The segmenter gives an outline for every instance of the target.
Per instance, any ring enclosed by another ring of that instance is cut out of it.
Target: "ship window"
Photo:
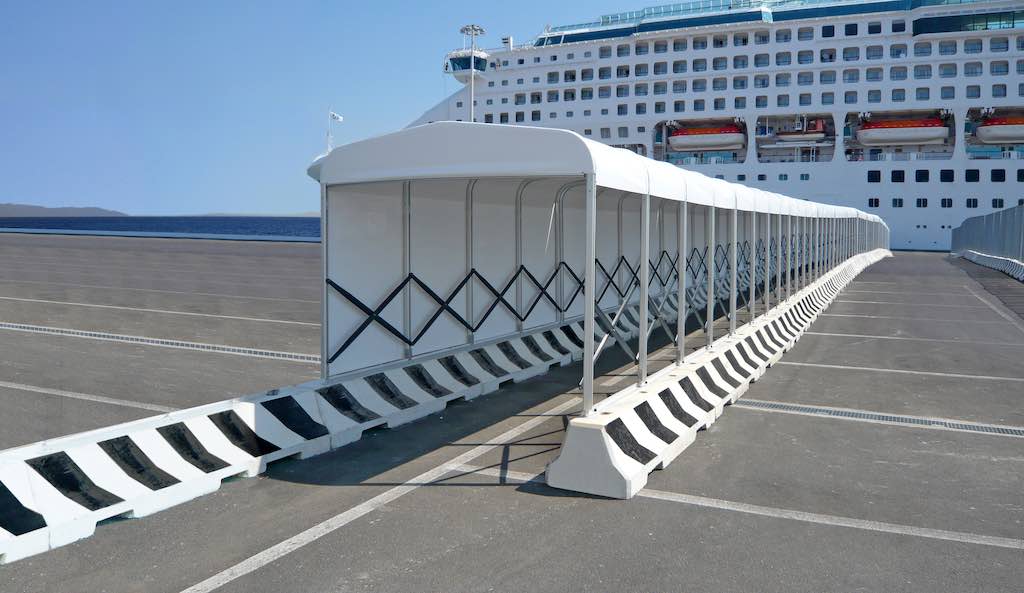
[[[809,50],[803,50],[798,52],[797,58],[799,64],[809,64],[813,63],[813,52]]]
[[[811,93],[803,93],[799,95],[799,104],[802,106],[806,106],[811,104]]]
[[[644,126],[638,126],[637,128],[637,132],[640,133],[645,133],[646,131],[646,127]]]
[[[743,69],[747,68],[748,64],[748,56],[735,56],[733,59],[733,69]]]
[[[634,96],[648,96],[648,86],[645,82],[644,84],[636,84],[634,87]]]
[[[693,50],[702,50],[707,49],[707,41],[706,37],[698,37],[693,39]]]
[[[915,170],[915,182],[921,183],[929,181],[929,170]]]
[[[769,64],[769,54],[756,54],[754,57],[754,63],[755,67],[767,67]]]
[[[683,80],[677,80],[673,82],[673,93],[682,93],[686,92],[687,88],[687,81]]]
[[[494,87],[495,83],[494,81],[489,81],[488,83],[488,87],[490,88]],[[508,82],[506,81],[505,81],[506,83]]]
[[[881,22],[868,22],[868,34],[881,34]]]
[[[780,73],[776,75],[775,84],[778,87],[786,87],[790,85],[791,79],[791,74],[787,73]]]
[[[855,61],[859,60],[860,52],[858,47],[848,47],[843,49],[843,57],[844,61]]]
[[[727,90],[727,79],[723,77],[719,77],[712,80],[712,86],[713,90],[718,91]]]
[[[714,110],[724,110],[726,105],[724,98],[715,98],[713,104]]]
[[[519,65],[523,65],[525,64],[525,60],[524,58],[520,58],[517,60],[517,64]]]
[[[844,95],[844,100],[846,104],[855,104],[857,101],[857,91],[847,91]]]
[[[990,63],[990,71],[991,75],[996,75],[998,76],[1007,75],[1009,71],[1009,63],[1006,61],[996,61]]]
[[[867,173],[867,181],[870,183],[879,183],[881,180],[881,170],[869,170]]]
[[[791,30],[789,29],[776,30],[775,39],[777,43],[783,43],[791,41]]]
[[[931,65],[918,65],[914,67],[914,79],[927,79],[931,78],[932,74],[932,70]]]
[[[1006,182],[1006,171],[1003,169],[993,169],[990,174],[990,178],[992,182]]]
[[[541,112],[538,110],[536,110],[531,112],[531,120],[534,121],[540,121],[541,119]]]
[[[610,46],[603,46],[599,48],[599,58],[611,58],[612,49]]]
[[[790,98],[789,100],[789,95],[777,95],[777,107],[784,107],[789,106]]]
[[[728,58],[724,57],[719,57],[713,59],[712,66],[713,70],[723,70],[727,69],[728,65]]]
[[[992,86],[992,96],[997,98],[1006,97],[1007,95],[1007,88],[1005,84],[997,84]]]
[[[656,41],[654,44],[654,54],[666,53],[668,49],[667,41]]]
[[[663,81],[662,82],[658,82],[654,84],[653,89],[653,93],[656,95],[662,95],[667,93],[667,83]]]
[[[926,87],[920,87],[915,90],[915,98],[920,101],[929,100],[930,96],[930,89]]]
[[[647,76],[649,72],[649,68],[647,64],[637,64],[634,69],[634,73],[636,77],[643,76]]]
[[[765,181],[766,179],[766,175],[764,174],[758,174],[757,176],[757,180],[760,181]]]
[[[964,74],[971,77],[980,76],[983,74],[983,65],[979,62],[971,62],[964,65]]]
[[[734,109],[746,109],[746,97],[736,97],[734,100]]]
[[[939,55],[955,55],[957,52],[957,45],[956,41],[941,41],[939,44]]]
[[[600,137],[603,139],[610,139],[611,137],[611,132],[610,128],[601,128],[600,131]]]
[[[745,33],[738,33],[733,36],[733,46],[738,47],[748,46],[748,35]]]
[[[687,72],[687,62],[684,60],[677,60],[673,62],[673,73],[683,73]]]
[[[767,96],[757,96],[755,99],[755,108],[763,108],[767,107]]]
[[[588,81],[593,80],[593,69],[589,68],[581,70],[581,81]]]
[[[883,72],[881,68],[870,68],[866,70],[866,81],[882,81],[882,73]]]
[[[821,49],[819,57],[819,61],[823,63],[831,63],[835,61],[836,51],[837,50],[829,48],[831,49]]]
[[[587,87],[586,88],[582,88],[580,92],[581,100],[593,100],[593,88]]]
[[[892,170],[891,173],[891,182],[896,183],[901,183],[905,181],[905,171],[901,170]]]
[[[1002,198],[993,198],[991,204],[992,202],[992,208],[1003,208],[1004,206],[1004,199]]]
[[[903,102],[906,98],[906,94],[905,89],[893,89],[891,95],[893,102]]]
[[[980,98],[980,85],[969,85],[966,89],[966,94],[967,98]]]
[[[587,109],[583,112],[584,117],[590,117],[591,115],[591,110]]]
[[[694,111],[704,111],[705,109],[705,102],[703,99],[699,99],[694,101],[693,106]]]
[[[805,173],[801,173],[803,174],[800,174],[800,180],[803,181],[808,181],[809,179],[809,174]]]
[[[592,134],[592,129],[588,128],[583,130],[583,132],[585,136],[591,136]]]
[[[665,75],[668,71],[668,67],[667,62],[658,62],[654,64],[654,75]]]
[[[904,20],[896,20],[892,22],[892,26],[891,30],[895,33],[902,32],[906,32],[906,24]]]
[[[754,43],[757,45],[761,45],[769,43],[770,39],[769,32],[765,31],[755,32]]]
[[[976,198],[970,198],[966,199],[966,207],[969,208],[977,208],[978,206],[978,199]]]
[[[707,63],[706,59],[698,59],[693,61],[693,72],[702,72],[707,70]]]
[[[955,87],[949,86],[943,86],[940,93],[942,99],[955,99]]]
[[[563,101],[575,101],[576,97],[576,93],[575,89],[565,89],[563,92]]]
[[[617,105],[617,115],[621,116],[625,116],[628,115],[628,106],[625,104],[621,104]]]
[[[550,57],[550,61],[553,62],[557,61],[558,57],[557,55],[551,55]]]
[[[598,97],[603,99],[606,98],[610,98],[611,94],[611,88],[607,86],[603,86],[598,88]]]
[[[895,44],[890,47],[890,57],[894,59],[901,59],[907,57],[907,46],[904,44]]]
[[[640,115],[646,114],[647,110],[647,103],[636,103],[635,106],[635,114]]]
[[[685,51],[687,48],[687,39],[677,39],[673,41],[673,51]]]
[[[646,43],[637,43],[635,46],[635,55],[645,55],[649,53],[649,45]]]
[[[487,113],[484,117],[484,123],[493,123],[494,119],[493,114]]]
[[[939,67],[939,78],[955,78],[957,74],[957,64],[941,64]]]
[[[655,103],[654,108],[655,113],[665,113],[666,108],[665,106],[665,102],[661,101]]]
[[[1016,65],[1016,70],[1017,74],[1024,74],[1024,60],[1017,60]]]
[[[516,112],[515,116],[515,120],[518,124],[525,121],[525,113],[523,112]]]
[[[867,99],[869,103],[881,103],[881,90],[869,90],[868,93],[868,99]]]
[[[547,75],[547,84],[554,84],[559,82],[559,72],[549,72]]]
[[[1017,181],[1020,182],[1024,182],[1024,169],[1018,169],[1017,172]]]
[[[698,79],[693,81],[692,88],[693,92],[703,92],[707,90],[707,83],[706,79]]]
[[[748,80],[746,76],[733,77],[733,88],[739,90],[747,88]]]
[[[542,99],[542,96],[540,92],[532,92],[530,96],[530,103],[533,104],[537,104],[541,103]]]
[[[541,57],[539,56],[535,56],[533,59],[534,63],[540,63],[541,61]]]
[[[834,94],[831,92],[826,92],[821,94],[821,103],[824,105],[830,105],[834,104]]]
[[[940,171],[940,182],[954,182],[954,171],[950,169],[944,169]]]
[[[821,33],[821,37],[826,38],[830,38],[835,36],[835,27],[832,25],[826,25],[822,26]]]
[[[557,117],[557,113],[555,112],[549,112],[549,119],[556,119]]]
[[[891,204],[893,208],[902,208],[903,206],[903,202],[904,202],[903,198],[892,198]]]
[[[569,83],[576,81],[576,70],[568,70],[563,73],[563,81]]]
[[[769,85],[769,77],[766,75],[758,75],[754,77],[754,88],[767,88]]]
[[[858,24],[854,23],[847,23],[844,28],[844,32],[846,36],[856,36],[858,33]]]
[[[980,171],[977,169],[967,169],[965,172],[965,178],[966,182],[979,182],[980,178]]]
[[[834,84],[836,80],[836,71],[822,71],[819,75],[819,80],[820,84]]]
[[[919,42],[914,45],[914,56],[919,57],[930,56],[932,53],[932,46],[930,42]]]
[[[737,177],[737,181],[745,181],[746,179],[746,175],[744,174],[738,174]]]
[[[866,59],[871,60],[875,60],[880,59],[884,56],[883,46],[870,46],[866,48]]]
[[[784,173],[778,175],[778,179],[781,181],[785,181],[788,180],[788,174],[784,174]]]
[[[1009,42],[1007,37],[995,37],[990,39],[990,51],[995,52],[1003,52],[1008,51],[1009,46]]]
[[[681,100],[678,100],[673,103],[674,108],[674,112],[680,113],[685,111],[685,101]]]
[[[630,55],[630,46],[627,44],[621,44],[616,47],[616,53],[617,57],[626,57]]]
[[[1024,205],[1024,198],[1020,198],[1019,200],[1018,198],[1017,205],[1019,206]]]
[[[499,118],[499,122],[503,124],[507,124],[509,121],[509,117],[508,113],[501,113]]]
[[[624,78],[629,76],[630,71],[630,67],[627,65],[621,65],[616,68],[616,78]]]
[[[798,29],[798,41],[808,41],[813,39],[813,28],[809,27],[806,27]]]
[[[868,207],[871,208],[878,208],[879,206],[879,202],[880,202],[879,198],[869,198],[868,201]]]
[[[524,84],[524,80],[523,78],[519,78],[518,80],[517,78],[517,85],[521,85]]]
[[[859,70],[855,69],[849,69],[843,71],[843,83],[857,83],[859,80]]]
[[[728,35],[717,35],[712,38],[713,48],[725,48],[728,44]]]
[[[803,86],[808,86],[813,84],[813,72],[800,72],[797,79],[798,85]]]
[[[964,42],[964,49],[965,53],[972,54],[977,53],[981,53],[983,48],[981,39],[969,39]]]
[[[775,56],[776,65],[782,66],[791,64],[791,52],[778,52]]]
[[[952,208],[953,202],[954,201],[950,198],[943,198],[940,200],[940,204],[941,208]]]

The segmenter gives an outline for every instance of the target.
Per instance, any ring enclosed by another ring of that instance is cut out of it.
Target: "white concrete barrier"
[[[987,267],[1000,271],[1019,281],[1024,282],[1024,262],[1011,258],[994,255],[986,254],[971,250],[968,250],[961,253],[961,257],[978,264]]]
[[[650,471],[667,467],[695,439],[697,431],[710,425],[721,414],[724,407],[743,395],[751,383],[755,381],[789,349],[844,286],[866,267],[890,254],[880,249],[852,257],[762,316],[714,342],[713,348],[696,351],[678,365],[673,365],[651,376],[642,387],[630,386],[596,405],[594,414],[570,420],[560,455],[546,468],[547,483],[553,487],[615,498],[631,498],[646,484]]]

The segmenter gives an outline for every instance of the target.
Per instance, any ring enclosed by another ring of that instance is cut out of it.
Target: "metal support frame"
[[[686,321],[688,317],[688,309],[686,295],[687,258],[688,218],[688,202],[679,202],[677,209],[677,259],[676,263],[678,280],[676,297],[677,303],[676,339],[677,343],[676,364],[682,364],[685,354],[685,347]]]
[[[757,246],[758,237],[757,228],[758,216],[757,212],[751,212],[747,214],[750,218],[750,261],[748,266],[749,274],[749,286],[748,309],[750,322],[753,322],[756,317],[756,301],[757,269],[758,265]]]
[[[737,285],[737,262],[738,240],[738,197],[734,194],[734,207],[732,210],[729,228],[730,242],[729,258],[730,270],[729,320],[729,332],[731,336],[736,330],[737,304],[738,283]]]
[[[594,361],[595,341],[596,251],[597,202],[596,175],[588,173],[585,177],[585,241],[584,290],[583,382],[582,389],[583,393],[582,412],[584,416],[589,415],[594,408]]]
[[[715,294],[715,263],[714,259],[715,237],[715,225],[716,207],[707,205],[705,242],[708,246],[708,253],[711,261],[705,263],[707,282],[707,297],[705,322],[706,346],[708,350],[713,350],[714,332],[713,324],[714,320]]]
[[[642,196],[641,207],[641,230],[640,269],[640,296],[637,371],[637,386],[643,385],[647,378],[648,334],[649,285],[650,255],[650,197],[649,193]]]

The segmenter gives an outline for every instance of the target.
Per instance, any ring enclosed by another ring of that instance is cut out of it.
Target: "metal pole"
[[[707,254],[710,260],[706,262],[707,293],[706,316],[706,331],[707,347],[710,351],[714,339],[713,335],[714,333],[713,326],[715,302],[715,289],[714,285],[715,275],[715,212],[716,208],[713,206],[707,206],[708,210],[706,216],[706,227],[705,240],[707,247]]]
[[[756,210],[749,213],[751,221],[750,228],[750,249],[748,271],[749,269],[749,286],[748,307],[750,322],[753,322],[756,316],[756,300],[757,266],[758,262],[757,253],[757,238],[758,214]]]
[[[585,206],[586,226],[585,262],[584,271],[584,310],[583,397],[582,416],[588,416],[594,407],[594,374],[595,326],[596,268],[595,264],[596,252],[596,178],[594,174],[586,174],[586,202]]]
[[[737,302],[738,287],[737,282],[737,262],[738,240],[738,200],[734,191],[734,206],[731,217],[730,226],[730,254],[729,258],[730,270],[730,307],[729,330],[730,335],[736,331]]]
[[[329,320],[328,309],[329,297],[327,280],[329,271],[328,261],[329,257],[328,195],[326,184],[321,184],[321,240],[320,244],[321,250],[322,283],[321,290],[321,364],[320,373],[321,379],[327,379],[329,375],[329,360],[330,355],[328,351],[329,345]]]
[[[777,235],[776,239],[777,243],[776,254],[776,302],[781,304],[782,298],[782,216],[781,213],[776,216],[776,227]]]
[[[677,261],[677,273],[679,277],[677,292],[677,348],[676,363],[681,364],[685,356],[685,328],[688,315],[686,295],[687,259],[686,241],[687,235],[688,202],[684,201],[679,203],[677,218],[677,248],[678,252]]]
[[[794,280],[795,270],[793,263],[794,249],[793,240],[793,219],[792,215],[787,215],[787,236],[786,240],[787,254],[787,270],[786,293],[787,300],[791,299],[792,295],[792,284]]]
[[[641,228],[640,271],[639,277],[640,281],[640,298],[639,321],[637,386],[641,386],[646,381],[647,373],[649,281],[650,255],[650,193],[643,195],[641,209]]]
[[[769,311],[771,307],[770,300],[770,282],[771,278],[770,269],[771,226],[770,218],[770,214],[766,214],[765,250],[764,252],[765,276],[763,283],[764,285],[762,297],[765,312]]]

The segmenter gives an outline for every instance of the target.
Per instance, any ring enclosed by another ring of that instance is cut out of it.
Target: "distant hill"
[[[129,216],[121,212],[94,207],[47,207],[23,204],[0,203],[0,217],[96,217]]]
[[[282,217],[286,218],[295,217],[320,217],[320,211],[310,211],[308,212],[282,213],[245,213],[241,212],[229,213],[221,212],[198,214],[200,215],[182,215],[185,216],[214,217]]]

